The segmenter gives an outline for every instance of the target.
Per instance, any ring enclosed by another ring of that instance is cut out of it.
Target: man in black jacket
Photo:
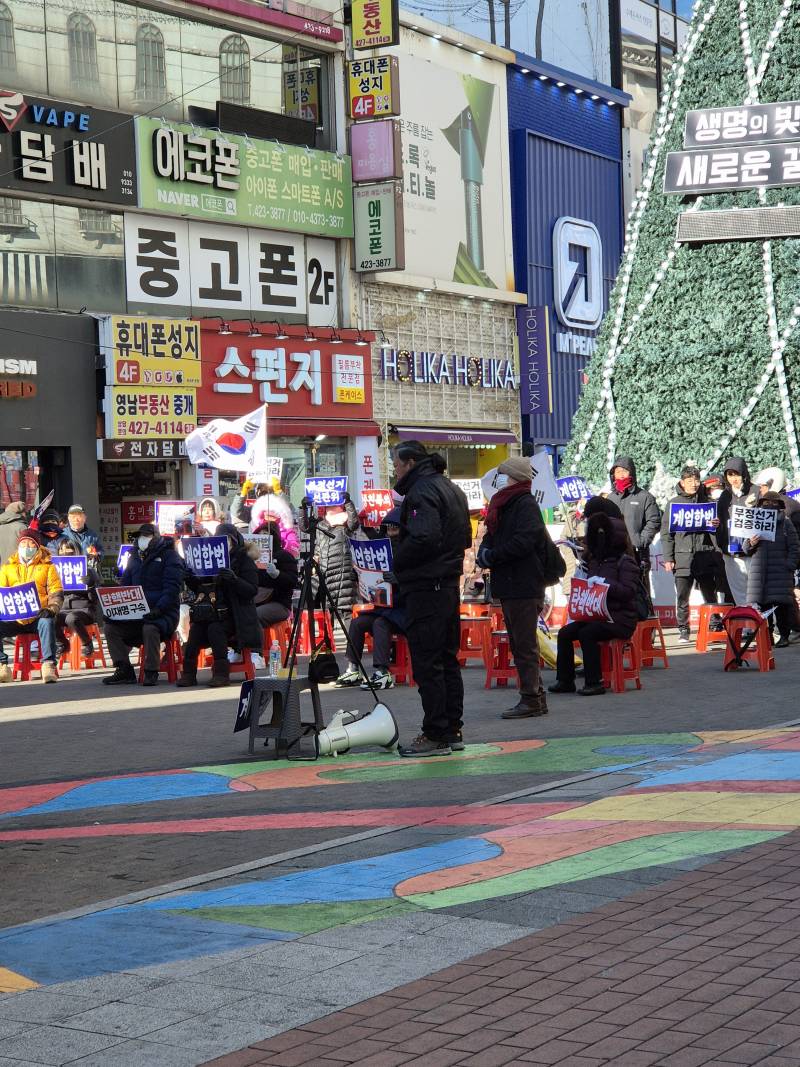
[[[615,458],[609,472],[612,488],[608,498],[618,505],[622,513],[630,539],[646,580],[649,581],[650,563],[649,547],[660,528],[661,516],[656,500],[648,491],[638,486],[635,464],[631,457],[621,456]]]
[[[463,683],[457,657],[460,641],[460,605],[459,586],[466,549],[472,544],[472,534],[467,501],[462,491],[443,475],[445,465],[441,455],[428,453],[418,441],[406,441],[395,447],[393,455],[397,493],[403,496],[400,520],[400,537],[393,550],[394,572],[406,605],[408,639],[414,673],[423,707],[422,731],[410,745],[399,747],[402,756],[437,756],[451,754],[451,742],[463,747],[461,740],[463,709]]]

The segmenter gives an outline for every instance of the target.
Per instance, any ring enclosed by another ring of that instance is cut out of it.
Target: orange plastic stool
[[[272,642],[277,639],[280,648],[282,659],[285,658],[288,648],[288,644],[291,632],[291,624],[288,619],[281,622],[274,622],[264,627],[264,632],[262,648],[262,656],[268,662]]]
[[[636,643],[640,667],[653,667],[655,659],[661,659],[664,669],[669,669],[669,664],[664,635],[660,622],[656,616],[638,622],[633,638]]]
[[[175,683],[182,669],[183,659],[181,646],[177,636],[173,635],[163,643],[164,648],[159,667],[159,673],[166,673],[169,683]],[[139,647],[139,682],[144,681],[144,646]]]
[[[253,662],[250,649],[244,648],[241,653],[242,658],[239,662],[229,663],[229,677],[236,674],[243,673],[246,680],[251,680],[255,678],[255,666]]]
[[[460,666],[465,667],[469,660],[480,660],[484,666],[488,666],[491,653],[490,642],[492,625],[489,616],[462,616],[460,624],[460,647],[457,656]]]
[[[641,689],[638,654],[635,638],[629,639],[614,639],[609,641],[601,642],[601,669],[604,688],[609,688],[615,693],[625,692],[627,681],[634,681],[637,689]]]
[[[88,624],[86,629],[92,644],[92,652],[85,657],[82,652],[82,643],[77,633],[73,632],[70,636],[69,649],[61,655],[58,665],[60,671],[66,663],[72,672],[80,671],[82,667],[93,669],[98,662],[105,668],[108,664],[103,646],[103,636],[98,626],[94,624]]]
[[[490,605],[484,602],[472,601],[462,601],[460,605],[460,615],[463,617],[469,616],[474,618],[489,617],[490,613]]]
[[[410,652],[406,637],[396,633],[393,637],[394,662],[389,664],[389,670],[396,684],[401,685],[415,685],[413,674]]]
[[[727,636],[724,628],[719,631],[710,631],[710,624],[712,615],[719,615],[723,617],[732,609],[733,605],[703,604],[698,606],[698,626],[695,647],[696,652],[706,653],[709,649],[709,645],[727,645]]]
[[[15,638],[12,672],[12,680],[17,680],[18,676],[23,681],[29,681],[32,671],[37,671],[41,674],[42,669],[41,652],[41,646],[39,646],[39,655],[37,659],[33,659],[31,652],[32,643],[39,643],[38,634],[19,634]]]
[[[762,617],[758,623],[750,618],[736,618],[727,620],[726,629],[740,654],[740,658],[746,662],[756,664],[759,671],[769,671],[775,669],[775,662],[767,620]],[[737,657],[729,642],[726,651],[724,663],[724,671],[738,669]],[[742,632],[746,629],[756,629],[756,636],[745,652],[741,653],[742,641]]]
[[[325,610],[317,609],[314,613],[314,625],[317,642],[326,631],[330,641],[331,651],[336,652],[335,636],[332,619]],[[304,610],[301,620],[298,643],[298,655],[311,655],[311,647],[307,616]]]
[[[491,604],[489,614],[492,621],[492,631],[505,631],[505,620],[502,608],[499,604]]]
[[[514,681],[518,679],[516,668],[512,665],[509,636],[506,630],[492,631],[490,636],[489,655],[486,672],[485,688],[491,688],[492,681],[496,681],[498,686],[506,686],[509,680]]]

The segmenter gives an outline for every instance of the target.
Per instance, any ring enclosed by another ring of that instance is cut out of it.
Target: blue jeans
[[[40,649],[40,656],[43,661],[55,662],[55,628],[56,622],[55,618],[39,618],[28,623],[22,624],[11,622],[0,623],[0,664],[8,664],[8,657],[3,646],[3,637],[15,637],[21,634],[38,634]]]

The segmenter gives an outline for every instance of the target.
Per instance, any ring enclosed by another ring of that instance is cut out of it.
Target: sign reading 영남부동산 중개
[[[107,438],[123,439],[138,438],[172,438],[188,436],[196,427],[196,397],[194,388],[136,387],[111,386],[105,389],[105,426]]]
[[[349,158],[331,153],[208,130],[199,130],[183,123],[164,125],[161,120],[139,116],[135,120],[139,167],[139,198],[140,208],[214,221],[240,222],[251,226],[344,238],[353,236],[351,168]]]
[[[729,533],[731,540],[744,541],[758,536],[761,540],[774,541],[776,536],[778,512],[772,508],[749,507],[737,505],[733,505],[730,510],[730,522]]]

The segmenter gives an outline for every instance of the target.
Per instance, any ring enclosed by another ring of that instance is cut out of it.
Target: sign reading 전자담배
[[[144,209],[217,221],[240,222],[252,226],[345,238],[353,236],[351,165],[349,158],[326,152],[194,128],[188,124],[163,125],[161,120],[138,116],[135,120],[139,165],[139,204]]]

